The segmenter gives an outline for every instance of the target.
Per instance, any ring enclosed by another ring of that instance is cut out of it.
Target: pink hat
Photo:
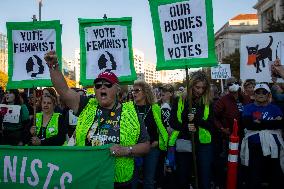
[[[105,80],[113,84],[118,83],[119,83],[119,81],[116,75],[112,72],[104,72],[100,73],[96,79],[95,78],[94,83],[99,82],[97,81]]]

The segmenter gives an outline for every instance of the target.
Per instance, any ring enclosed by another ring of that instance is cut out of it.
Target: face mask
[[[239,90],[240,86],[238,84],[234,84],[230,86],[228,87],[230,88],[228,88],[230,92],[237,92]]]

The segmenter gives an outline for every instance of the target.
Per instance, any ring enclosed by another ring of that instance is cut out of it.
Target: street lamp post
[[[39,0],[39,21],[41,21],[41,10],[42,4],[42,0]]]

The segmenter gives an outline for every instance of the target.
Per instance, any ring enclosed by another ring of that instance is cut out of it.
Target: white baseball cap
[[[259,89],[264,89],[268,92],[270,93],[271,91],[268,85],[263,83],[259,84],[256,84],[255,89],[254,87],[254,91],[258,90]]]

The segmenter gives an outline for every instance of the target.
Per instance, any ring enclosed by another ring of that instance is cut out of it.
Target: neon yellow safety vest
[[[156,124],[158,128],[159,134],[159,149],[165,151],[167,150],[167,144],[168,138],[168,134],[166,129],[163,125],[161,115],[161,110],[158,104],[153,104],[152,107],[153,116],[155,120]]]
[[[200,143],[204,144],[211,143],[211,135],[209,131],[208,130],[201,127],[200,126],[198,131],[199,137],[199,139]],[[184,108],[184,103],[181,97],[180,96],[178,103],[177,117],[179,122],[182,123],[181,115]],[[169,146],[174,146],[179,134],[179,131],[174,130],[170,137],[169,142]],[[205,105],[203,117],[203,120],[207,120],[209,115],[209,105]]]
[[[47,139],[51,137],[56,136],[58,133],[58,121],[60,114],[61,113],[53,113],[53,114],[47,126],[46,127],[46,137]],[[42,123],[43,113],[41,112],[42,113],[37,113],[36,116],[36,121],[37,135],[39,134],[40,130],[41,126],[42,128]]]
[[[127,102],[122,104],[122,109],[120,123],[120,144],[123,146],[131,146],[136,144],[138,140],[140,133],[140,125],[136,111],[133,102]],[[98,107],[98,102],[95,98],[91,98],[86,106],[80,114],[78,120],[76,128],[76,146],[85,146],[85,140],[87,136],[89,130],[92,125],[96,115],[97,105]],[[114,180],[119,183],[129,181],[132,177],[134,169],[134,157],[116,157],[115,164],[115,176]]]
[[[181,122],[182,124],[182,121],[181,116],[184,109],[184,104],[182,96],[180,96],[178,102],[177,114],[177,118],[180,124]],[[174,130],[171,134],[171,136],[169,138],[169,146],[175,146],[176,141],[180,132],[181,131]]]
[[[201,127],[199,127],[199,139],[200,143],[205,144],[211,143],[211,135],[209,131],[208,130]],[[209,115],[209,105],[205,105],[204,110],[203,120],[207,120]]]

